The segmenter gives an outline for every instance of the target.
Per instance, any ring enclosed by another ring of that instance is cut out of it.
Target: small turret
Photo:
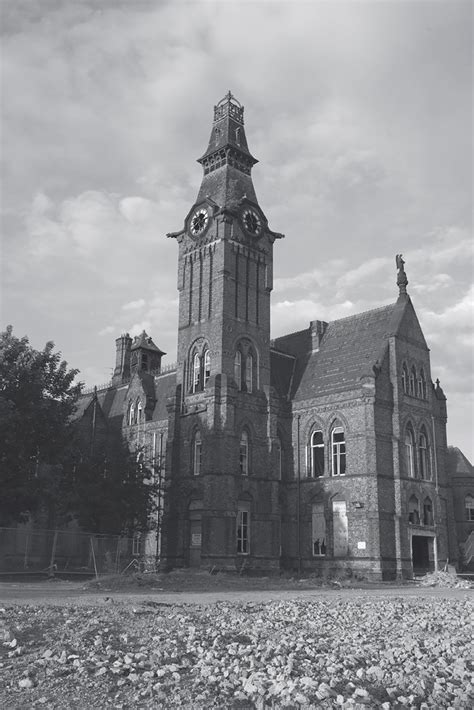
[[[144,329],[139,336],[135,336],[131,349],[130,366],[130,372],[132,375],[136,372],[146,372],[155,374],[159,374],[161,370],[161,357],[166,354],[157,347],[150,336],[149,337]]]

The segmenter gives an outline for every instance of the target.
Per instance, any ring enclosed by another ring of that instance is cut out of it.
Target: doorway
[[[414,573],[425,573],[434,569],[434,542],[432,537],[416,535],[412,535],[412,561]]]

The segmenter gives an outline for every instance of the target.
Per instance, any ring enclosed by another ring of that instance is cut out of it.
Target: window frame
[[[234,379],[238,390],[241,391],[242,389],[242,352],[238,347],[235,352],[234,359]]]
[[[426,379],[425,377],[423,368],[421,368],[419,373],[418,376],[417,385],[417,389],[418,397],[422,399],[426,399]]]
[[[321,502],[312,504],[312,525],[311,529],[312,539],[312,557],[321,558],[327,557],[328,553],[327,544],[328,530],[327,519],[326,519],[324,503]],[[314,529],[318,527],[315,522],[318,518],[322,520],[323,524],[321,527],[321,532],[324,527],[324,535],[321,543],[319,543],[319,535],[316,539],[316,532],[320,531]],[[316,543],[318,547],[316,552]]]
[[[427,435],[423,426],[418,437],[418,463],[419,477],[424,480],[431,480],[431,472],[429,452],[429,444]],[[424,445],[421,445],[423,441]]]
[[[203,386],[205,387],[211,375],[211,370],[210,353],[209,349],[206,348],[203,355]]]
[[[249,476],[249,442],[250,438],[247,429],[242,429],[239,441],[239,467],[240,475]]]
[[[276,463],[277,479],[282,481],[282,472],[283,468],[282,463],[283,463],[282,448],[281,437],[277,436],[274,443],[275,451]]]
[[[474,497],[471,493],[467,493],[464,500],[465,517],[468,522],[474,522]]]
[[[412,493],[408,501],[408,520],[410,524],[416,525],[420,525],[421,516],[420,515],[420,503],[418,497]],[[414,507],[411,504],[416,500],[416,507]],[[416,519],[412,519],[414,513],[416,515]]]
[[[339,424],[336,424],[331,431],[331,474],[333,477],[346,475],[347,467],[347,456],[345,432],[343,427]],[[343,438],[341,441],[335,441],[334,438],[335,434],[342,434]],[[340,450],[344,447],[343,451]]]
[[[201,389],[201,359],[198,353],[195,352],[192,359],[192,393],[198,393]]]
[[[308,477],[315,478],[322,478],[325,474],[325,452],[324,435],[322,430],[318,429],[312,431],[310,438],[309,450],[310,456],[309,455]],[[319,452],[321,449],[322,457],[322,466],[321,473],[317,476],[315,472],[316,470],[315,462],[317,450]],[[317,434],[321,434],[321,443],[314,444],[314,439]]]
[[[236,539],[237,555],[250,555],[250,512],[247,507],[238,507],[236,525]]]
[[[434,514],[433,503],[430,497],[427,495],[423,501],[423,515],[422,524],[425,526],[434,526]]]
[[[402,366],[402,373],[401,377],[402,381],[402,387],[403,391],[405,394],[409,394],[409,373],[408,368],[405,362],[404,362]]]
[[[416,441],[414,431],[412,425],[407,425],[405,432],[405,436],[404,440],[406,464],[407,471],[408,477],[413,479],[417,477],[416,464]]]
[[[253,352],[249,351],[246,356],[245,361],[244,375],[245,379],[245,388],[248,393],[252,393],[253,389],[254,360]]]
[[[194,434],[193,440],[192,453],[193,475],[197,476],[201,474],[202,464],[202,440],[200,431],[196,430]]]

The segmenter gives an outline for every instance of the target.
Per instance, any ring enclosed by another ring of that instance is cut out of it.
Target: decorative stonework
[[[243,125],[244,123],[243,115],[244,111],[244,107],[237,100],[229,90],[226,95],[214,108],[214,123],[228,116]]]

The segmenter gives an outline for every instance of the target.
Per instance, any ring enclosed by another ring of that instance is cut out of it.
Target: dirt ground
[[[169,708],[259,710],[322,708],[402,710],[426,710],[448,708],[466,710],[474,706],[474,665],[472,659],[472,590],[407,584],[352,584],[348,579],[325,584],[309,579],[241,578],[235,576],[180,573],[153,577],[105,578],[88,582],[50,580],[22,583],[17,581],[0,583],[0,708],[7,710],[100,710],[104,708],[165,710]]]

